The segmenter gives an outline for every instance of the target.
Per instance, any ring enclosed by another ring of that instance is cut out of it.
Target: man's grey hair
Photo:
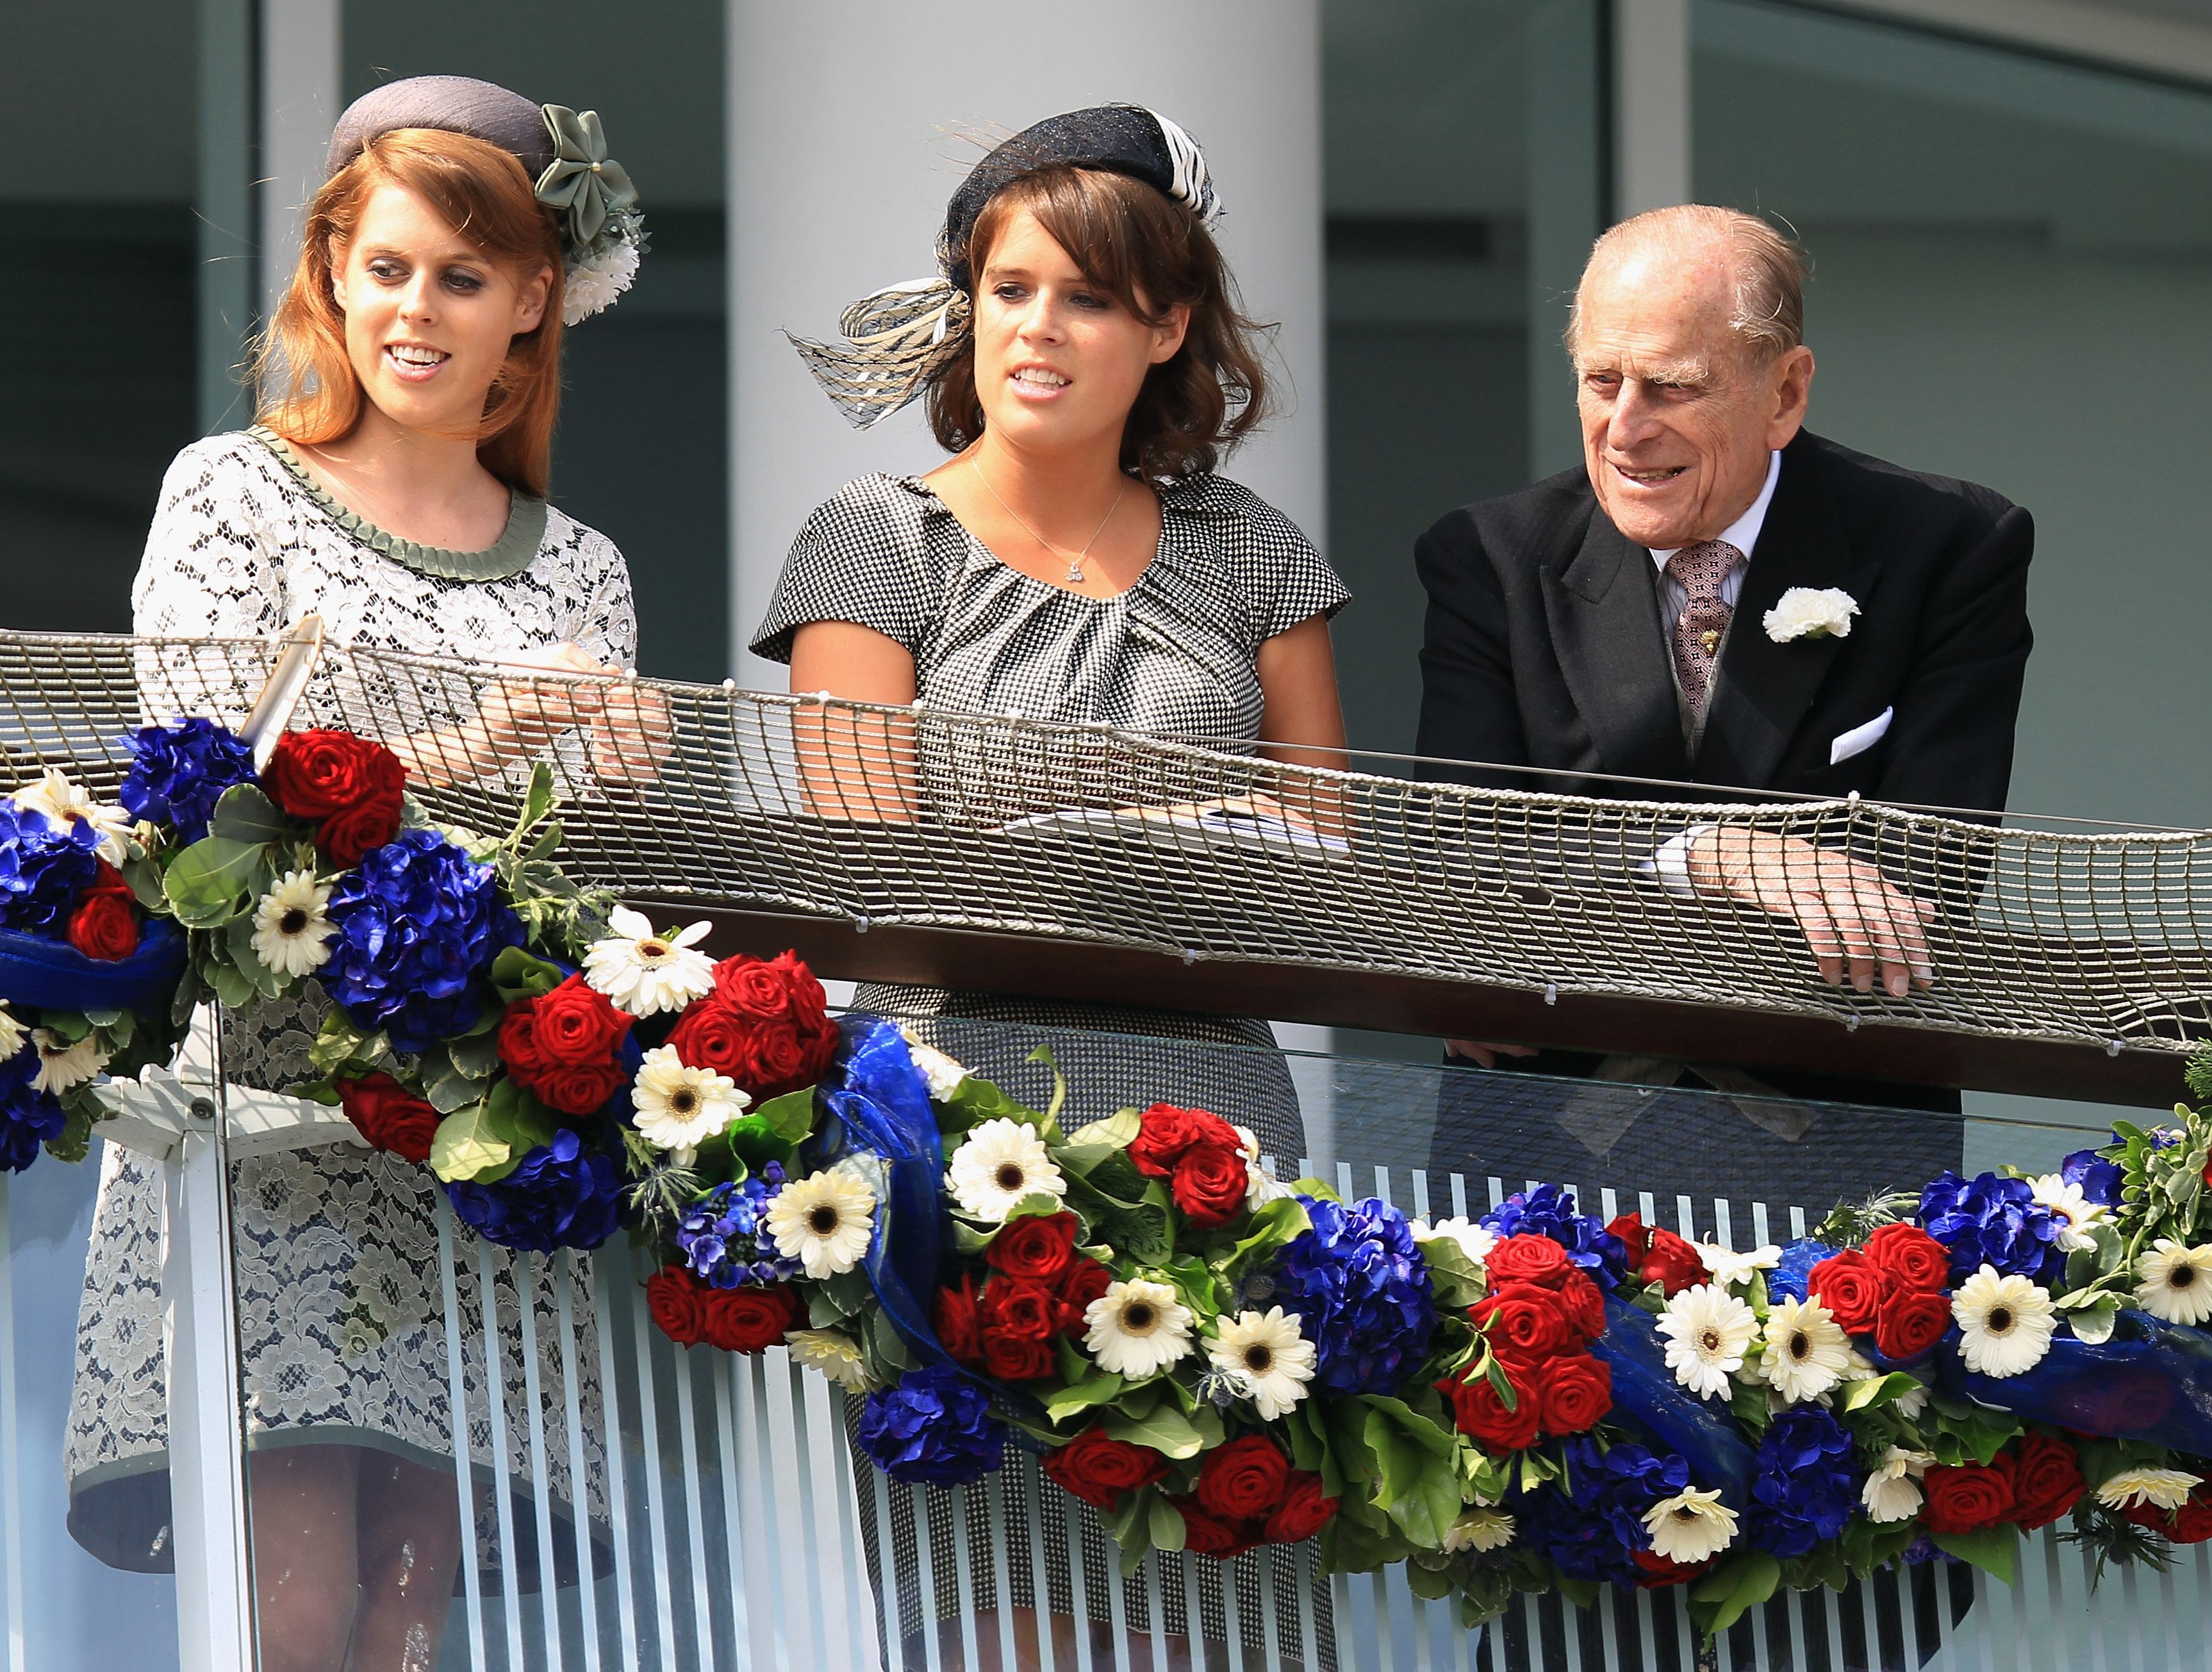
[[[1803,249],[1760,216],[1712,205],[1688,204],[1649,210],[1613,225],[1595,241],[1577,290],[1565,338],[1571,354],[1578,349],[1583,292],[1593,273],[1613,256],[1634,245],[1656,244],[1686,249],[1714,236],[1726,240],[1730,254],[1735,291],[1729,324],[1750,359],[1764,363],[1803,342],[1803,287],[1812,267]]]

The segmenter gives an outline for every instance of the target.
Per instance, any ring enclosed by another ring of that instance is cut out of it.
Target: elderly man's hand
[[[1932,985],[1934,976],[1924,931],[1936,916],[1935,903],[1914,899],[1893,887],[1877,867],[1798,838],[1735,826],[1717,826],[1698,832],[1690,843],[1686,857],[1690,882],[1699,894],[1726,896],[1796,921],[1807,937],[1824,980],[1837,985],[1846,976],[1861,993],[1870,992],[1878,976],[1889,996],[1903,998],[1913,984]]]

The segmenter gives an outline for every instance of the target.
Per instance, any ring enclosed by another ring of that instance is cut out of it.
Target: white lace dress
[[[540,502],[516,495],[507,536],[485,554],[444,554],[416,548],[354,519],[310,481],[280,445],[247,433],[210,437],[184,450],[169,469],[133,593],[135,631],[162,636],[264,637],[319,612],[332,640],[397,651],[491,659],[572,640],[599,661],[633,665],[637,636],[628,571],[607,539]],[[251,1158],[233,1166],[235,1278],[249,1445],[351,1443],[453,1473],[454,1454],[445,1316],[429,1175],[394,1158],[356,1148],[328,1147]],[[72,1536],[109,1565],[144,1572],[171,1567],[166,1389],[160,1283],[163,1228],[160,1168],[111,1144],[106,1149],[81,1315],[67,1456]],[[605,1461],[588,1258],[576,1259],[568,1299],[574,1349],[563,1355],[557,1262],[489,1250],[500,1336],[496,1377],[487,1367],[477,1242],[464,1229],[456,1234],[469,1447],[478,1489],[478,1563],[491,1575],[503,1566],[534,1588],[538,1553],[523,1547],[502,1565],[490,1505],[493,1416],[486,1389],[500,1385],[512,1487],[526,1496],[534,1475],[518,1284],[531,1291],[538,1354],[557,1571],[573,1572],[574,1498],[562,1397],[573,1384],[581,1402],[585,1513],[603,1543]],[[321,1018],[318,1006],[293,1003],[234,1023],[225,1049],[236,1077],[274,1087],[307,1077],[305,1054]],[[516,1505],[517,1545],[535,1545],[528,1504]]]

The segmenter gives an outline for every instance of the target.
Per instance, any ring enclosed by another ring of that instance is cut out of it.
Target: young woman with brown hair
[[[187,446],[169,470],[133,594],[136,631],[162,637],[269,638],[314,613],[340,644],[615,676],[633,666],[636,629],[628,570],[611,542],[545,503],[563,329],[617,294],[636,264],[637,217],[626,176],[605,157],[597,120],[465,78],[429,77],[390,84],[357,102],[340,121],[294,278],[260,352],[258,422]],[[576,1519],[603,1524],[605,1456],[594,1385],[584,1386],[586,1455],[572,1459],[558,1432],[533,1461],[520,1391],[486,1366],[483,1340],[464,1325],[466,1411],[452,1409],[432,1186],[417,1166],[343,1146],[258,1155],[234,1166],[232,1199],[260,1659],[264,1672],[432,1666],[466,1542],[458,1506],[454,1431],[489,1422],[492,1398],[504,1401],[517,1477],[546,1481],[564,1526],[553,1551],[500,1553],[478,1533],[479,1560],[508,1584],[550,1584]],[[70,1443],[72,1533],[106,1561],[141,1570],[167,1567],[171,1537],[159,1281],[162,1211],[158,1172],[112,1145],[106,1156],[82,1312]],[[500,684],[463,712],[435,711],[436,694],[395,694],[397,748],[416,778],[446,783],[498,775],[545,747],[581,748],[602,777],[649,776],[648,717],[614,676],[601,696],[543,700]],[[246,1083],[277,1090],[306,1078],[320,1008],[292,1001],[226,1022],[226,1071]],[[560,1387],[559,1306],[545,1266],[489,1251],[501,1318],[533,1306],[547,1386]],[[198,689],[205,712],[237,721],[252,691]],[[508,1485],[475,1467],[478,1517]]]
[[[1209,230],[1218,209],[1202,154],[1179,126],[1148,109],[1113,105],[1048,118],[991,152],[952,197],[941,243],[942,280],[891,288],[847,311],[847,345],[798,344],[826,391],[861,428],[924,393],[933,433],[953,458],[923,476],[863,476],[816,510],[798,536],[753,650],[790,664],[793,692],[1170,734],[1180,741],[1311,765],[1340,765],[1344,739],[1327,622],[1350,595],[1289,519],[1214,468],[1267,415],[1261,345]],[[1158,1100],[1203,1106],[1255,1130],[1263,1151],[1293,1166],[1304,1152],[1296,1094],[1266,1022],[1114,1007],[870,983],[855,994],[856,1009],[914,1019],[916,1034],[1042,1107],[1042,1071],[1026,1058],[1045,1027],[1069,1088],[1069,1124]],[[910,1562],[921,1499],[878,1528],[861,1494],[879,1599],[898,1596],[900,1621],[1017,1605],[1018,1663],[1036,1664],[1021,1638],[1046,1623],[1068,1657],[1080,1611],[1102,1632],[1114,1585],[1133,1640],[1159,1601],[1180,1643],[1185,1596],[1171,1562],[1160,1593],[1115,1574],[1096,1515],[1048,1487],[1032,1499],[1034,1463],[1010,1453],[1005,1504],[1042,1505],[1047,1572],[1032,1575],[1022,1527],[971,1526],[983,1550],[1005,1539],[1012,1596],[997,1598],[991,1555],[977,1558],[976,1595],[922,1599]],[[901,716],[802,712],[795,720],[803,788],[817,814],[870,821],[939,817],[984,827],[1068,803],[1070,787],[1015,749],[921,738]],[[1201,1560],[1195,1612],[1218,1638],[1226,1569]],[[940,1499],[927,1515],[938,1576],[955,1572],[949,1506]],[[1268,1556],[1279,1594],[1297,1597],[1291,1566],[1279,1551]],[[1290,1665],[1324,1660],[1327,1630],[1310,1651],[1285,1638]],[[1070,1590],[1070,1549],[1081,1549],[1085,1587]],[[1264,1612],[1256,1588],[1240,1604],[1249,1628]],[[1270,809],[1328,823],[1331,808]],[[1325,1628],[1326,1590],[1310,1599]]]

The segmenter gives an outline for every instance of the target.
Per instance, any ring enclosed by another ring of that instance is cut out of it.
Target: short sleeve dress
[[[1106,600],[1084,597],[1010,568],[973,536],[919,477],[877,474],[858,478],[813,512],[797,537],[752,649],[787,663],[797,628],[821,620],[854,622],[885,634],[914,656],[918,697],[933,706],[1160,733],[1231,752],[1256,745],[1263,708],[1256,659],[1265,640],[1348,603],[1350,592],[1291,521],[1242,485],[1207,474],[1161,489],[1162,533],[1154,559],[1127,591]],[[1158,1099],[1206,1108],[1251,1130],[1287,1175],[1304,1153],[1295,1089],[1265,1021],[872,982],[856,991],[856,1009],[914,1020],[918,1035],[1041,1107],[1049,1071],[1028,1062],[1027,1029],[1045,1029],[1067,1083],[1071,1124]],[[991,1527],[981,1492],[968,1500],[971,1548],[1006,1540],[1012,1606],[1033,1605],[1027,1504],[1041,1516],[1047,1607],[1061,1615],[1087,1611],[1103,1630],[1109,1590],[1133,1634],[1148,1623],[1152,1598],[1136,1578],[1120,1580],[1097,1513],[1036,1484],[1033,1461],[1009,1451],[1000,1528]],[[947,1580],[957,1570],[950,1504],[896,1495],[884,1521],[863,1496],[862,1525],[873,1578],[898,1586],[900,1620],[923,1617],[915,1555],[926,1519],[939,1582],[933,1612],[941,1618],[998,1600],[993,1560],[981,1560],[966,1599]],[[1249,1650],[1262,1651],[1261,1586],[1273,1590],[1284,1665],[1331,1665],[1327,1586],[1303,1596],[1285,1553],[1273,1549],[1237,1565],[1238,1612]],[[1038,810],[1033,803],[992,809],[988,798],[1019,763],[922,760],[920,770],[935,803],[958,801],[971,814]],[[1206,1638],[1222,1644],[1229,1631],[1222,1572],[1200,1560],[1193,1598],[1170,1566],[1160,1597],[1167,1629],[1180,1634],[1193,1602]],[[1296,1640],[1302,1607],[1318,1624],[1310,1657]],[[1085,1577],[1082,1608],[1070,1572],[1071,1530]],[[1261,1046],[1272,1054],[1206,1051],[1205,1045]]]
[[[411,653],[494,659],[574,641],[599,661],[632,666],[637,638],[629,578],[620,553],[605,537],[540,500],[515,494],[503,538],[485,552],[453,553],[420,547],[367,524],[325,494],[279,438],[258,430],[210,437],[183,450],[168,470],[133,591],[135,631],[163,637],[267,637],[316,612],[331,640]],[[236,1296],[250,1447],[343,1442],[452,1471],[453,1426],[431,1183],[423,1171],[388,1155],[343,1146],[257,1155],[232,1167]],[[129,1151],[106,1145],[81,1311],[67,1458],[70,1533],[99,1559],[120,1568],[164,1572],[171,1564],[161,1265],[163,1221],[160,1169]],[[486,1364],[482,1328],[463,1324],[463,1372],[471,1456],[485,1485],[492,1443],[490,1389],[499,1386],[515,1485],[531,1479],[531,1425],[519,1329],[522,1292],[532,1293],[544,1387],[562,1389],[560,1298],[553,1263],[489,1251],[503,1336],[496,1371]],[[323,1009],[305,1001],[268,1006],[228,1025],[225,1050],[240,1080],[276,1089],[311,1076],[306,1058]],[[580,1505],[562,1423],[547,1424],[545,1471],[563,1524],[580,1512],[603,1528],[605,1458],[595,1377],[580,1378],[586,1440]],[[592,1324],[588,1262],[577,1265],[569,1313],[588,1342]],[[501,1566],[489,1509],[478,1524],[479,1565],[490,1576]],[[208,710],[235,723],[253,693],[209,691]],[[506,1566],[535,1584],[535,1553],[519,1550]],[[573,1560],[574,1541],[565,1530],[555,1538],[556,1558]],[[473,1311],[474,1283],[463,1280],[464,1311]]]

